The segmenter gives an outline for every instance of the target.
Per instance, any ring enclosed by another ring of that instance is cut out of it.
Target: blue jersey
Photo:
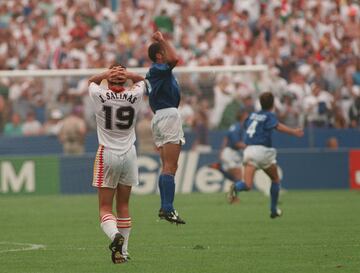
[[[173,107],[178,108],[180,100],[180,89],[178,84],[172,72],[172,68],[167,64],[163,64],[153,63],[150,68],[146,76],[147,84],[147,93],[149,97],[149,103],[151,108],[154,113],[158,110]]]
[[[244,141],[246,145],[261,145],[269,147],[272,147],[272,132],[277,126],[279,122],[277,118],[274,113],[266,111],[260,111],[255,113],[251,113],[247,119],[244,124],[245,134]]]
[[[237,150],[236,143],[242,141],[243,136],[242,138],[243,132],[242,127],[240,122],[237,122],[233,124],[229,129],[226,136],[228,140],[227,143],[227,147]]]

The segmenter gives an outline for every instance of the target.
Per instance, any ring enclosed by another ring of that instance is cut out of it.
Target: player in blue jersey
[[[219,170],[224,176],[230,180],[235,183],[242,180],[242,151],[246,146],[243,140],[243,127],[242,123],[247,117],[248,113],[240,110],[237,114],[237,121],[231,125],[225,137],[222,145],[222,149],[220,153],[220,162],[213,163],[208,167]],[[230,204],[237,203],[239,200],[235,191],[228,194],[228,200]]]
[[[270,178],[272,182],[270,190],[271,198],[270,211],[271,209],[270,217],[275,218],[281,216],[282,212],[277,206],[280,187],[280,178],[277,170],[276,157],[276,150],[272,146],[272,133],[275,129],[281,132],[299,137],[303,137],[303,130],[300,128],[293,129],[279,122],[275,114],[271,112],[274,106],[274,98],[273,94],[269,92],[265,92],[260,97],[260,102],[262,110],[258,112],[251,113],[245,122],[244,127],[245,132],[244,141],[247,146],[244,151],[244,158],[243,162],[245,166],[244,175],[244,181],[237,181],[231,188],[230,193],[233,195],[240,191],[248,191],[252,188],[254,175],[257,169],[262,169]]]
[[[161,200],[161,206],[158,214],[160,218],[176,224],[185,224],[185,221],[180,218],[173,205],[175,193],[175,176],[178,160],[182,146],[185,142],[181,119],[178,110],[180,99],[180,91],[179,86],[172,72],[178,61],[178,57],[173,47],[163,36],[161,32],[157,31],[152,36],[154,42],[148,47],[148,55],[152,62],[153,62],[146,76],[147,88],[150,106],[154,114],[151,125],[155,144],[159,151],[162,164],[162,170],[158,181]]]

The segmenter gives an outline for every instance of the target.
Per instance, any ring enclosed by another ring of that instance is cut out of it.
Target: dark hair
[[[109,69],[111,69],[115,67],[120,67],[125,69],[127,68],[123,65],[119,63],[115,63],[117,62],[114,63],[109,66]]]
[[[162,51],[162,47],[159,42],[155,42],[151,44],[148,49],[148,56],[152,62],[156,62],[156,54],[161,52]]]
[[[119,63],[115,62],[113,63],[109,66],[109,70],[110,69],[117,67],[120,67],[125,69],[127,68],[123,65]],[[108,79],[107,78],[108,83],[112,85],[113,86],[121,86],[125,83],[122,82],[121,83],[119,82],[113,82]]]
[[[272,93],[270,92],[264,92],[260,97],[260,102],[262,110],[271,110],[273,108],[274,102],[274,97]]]

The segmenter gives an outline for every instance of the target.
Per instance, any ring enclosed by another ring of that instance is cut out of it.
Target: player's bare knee
[[[163,173],[165,173],[175,175],[175,174],[177,170],[177,164],[167,164],[165,165],[164,165],[163,169]]]

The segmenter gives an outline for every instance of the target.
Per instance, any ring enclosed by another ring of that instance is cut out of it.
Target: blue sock
[[[160,177],[159,181],[159,185],[160,191],[162,191],[161,197],[162,201],[161,203],[161,207],[165,212],[169,212],[174,210],[173,205],[175,193],[175,184],[174,177],[173,175],[165,174],[161,174]]]
[[[160,175],[158,181],[159,190],[160,194],[161,204],[161,208],[163,208],[164,200],[164,189],[162,179],[163,181],[162,176],[163,175]]]
[[[276,213],[277,209],[278,198],[279,196],[280,187],[280,183],[277,183],[273,182],[272,181],[270,190],[271,198],[271,211],[272,213]]]
[[[246,182],[244,182],[240,180],[236,182],[235,183],[235,190],[238,191],[248,191],[249,189],[245,183]]]

